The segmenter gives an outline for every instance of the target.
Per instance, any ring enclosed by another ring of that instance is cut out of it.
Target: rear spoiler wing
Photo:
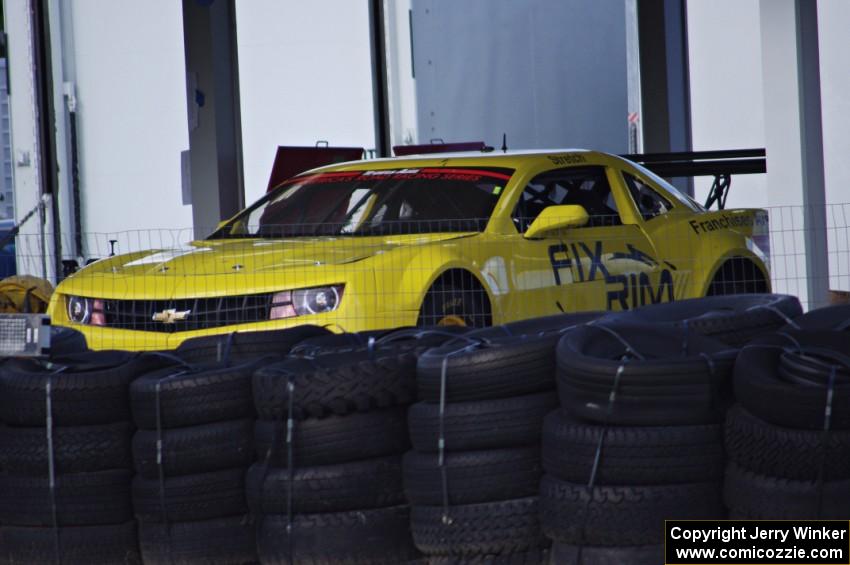
[[[665,178],[680,177],[714,176],[714,180],[705,204],[706,209],[716,203],[719,209],[724,209],[733,174],[760,174],[766,172],[766,150],[762,148],[708,151],[634,154],[625,154],[620,156],[643,166],[658,175]]]

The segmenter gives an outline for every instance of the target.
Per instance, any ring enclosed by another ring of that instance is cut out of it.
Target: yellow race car
[[[710,212],[647,169],[617,156],[592,151],[557,150],[465,153],[352,162],[315,169],[288,180],[221,226],[211,236],[178,249],[155,249],[98,260],[61,282],[48,307],[53,323],[82,330],[92,348],[172,349],[188,338],[202,335],[292,327],[301,324],[323,325],[340,332],[418,325],[455,324],[482,326],[562,312],[629,309],[648,304],[721,293],[766,292],[770,290],[767,212],[755,209]]]

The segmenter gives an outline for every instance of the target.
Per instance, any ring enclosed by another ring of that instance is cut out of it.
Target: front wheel
[[[475,289],[459,287],[448,283],[438,282],[428,291],[421,307],[417,325],[422,326],[458,326],[483,327],[491,325],[491,311],[489,301],[485,291],[480,288]]]

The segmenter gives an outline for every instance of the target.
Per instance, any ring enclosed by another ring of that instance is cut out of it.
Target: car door
[[[673,282],[662,275],[663,269],[648,238],[634,220],[634,207],[615,170],[599,165],[552,169],[539,174],[528,183],[519,197],[511,216],[517,233],[511,272],[515,298],[510,305],[512,317],[525,317],[555,313],[561,311],[624,310],[648,303],[673,300]],[[529,239],[523,234],[545,207],[561,205],[580,205],[587,211],[589,219],[587,225],[546,232],[541,238]],[[625,215],[629,223],[624,223],[622,212],[632,212]]]

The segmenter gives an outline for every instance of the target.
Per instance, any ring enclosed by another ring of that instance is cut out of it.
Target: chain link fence
[[[82,234],[85,257],[63,261],[63,272],[57,274],[50,235],[20,233],[14,242],[17,273],[64,282],[52,311],[55,324],[82,323],[89,339],[101,346],[137,349],[171,348],[187,337],[240,330],[267,329],[311,323],[344,332],[427,324],[487,325],[567,311],[619,310],[710,294],[774,291],[798,296],[806,309],[816,306],[808,300],[812,286],[829,289],[831,301],[846,300],[850,289],[850,203],[827,207],[828,279],[822,280],[809,273],[803,207],[768,208],[769,232],[746,225],[737,230],[734,210],[703,223],[698,215],[685,222],[647,221],[644,227],[620,224],[618,217],[592,217],[587,224],[529,238],[517,233],[494,233],[486,219],[439,222],[383,222],[380,231],[351,230],[333,223],[239,228],[246,234],[206,230],[212,237],[194,242],[194,228]],[[62,248],[71,248],[71,234],[62,234]],[[734,234],[739,231],[753,234],[745,240]]]

